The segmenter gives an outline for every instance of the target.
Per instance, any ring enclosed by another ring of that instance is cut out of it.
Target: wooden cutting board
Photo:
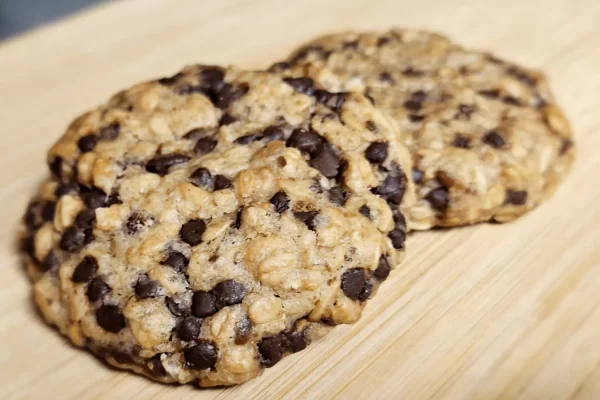
[[[600,0],[419,0],[278,1],[274,0],[132,0],[114,2],[0,44],[0,246],[0,399],[154,399],[265,399],[270,398],[351,399],[600,399],[600,73]],[[408,241],[407,261],[388,279],[356,325],[337,327],[326,339],[283,361],[256,380],[236,388],[201,390],[188,386],[161,385],[131,374],[109,369],[86,352],[71,347],[60,335],[42,322],[32,306],[29,283],[22,272],[15,251],[15,228],[29,196],[46,172],[45,149],[62,134],[68,122],[79,113],[106,100],[109,95],[137,81],[168,75],[187,63],[235,64],[246,67],[265,67],[315,35],[342,29],[382,29],[393,26],[418,27],[441,31],[467,46],[491,50],[499,55],[547,71],[556,94],[574,124],[578,156],[572,172],[552,200],[521,220],[505,225],[484,224],[466,228],[413,234]]]

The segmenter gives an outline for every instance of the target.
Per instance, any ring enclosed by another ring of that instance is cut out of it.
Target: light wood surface
[[[270,398],[341,399],[600,399],[600,131],[600,1],[594,0],[350,0],[338,1],[240,0],[222,1],[172,0],[131,0],[111,3],[0,44],[0,309],[0,399],[156,399],[266,399]],[[578,155],[573,171],[551,201],[521,220],[505,225],[481,225],[453,230],[416,233],[409,238],[407,260],[386,282],[357,325],[337,327],[326,339],[283,361],[256,380],[236,388],[201,390],[188,386],[165,386],[128,373],[110,370],[86,352],[74,348],[35,314],[30,297],[29,284],[19,265],[14,248],[14,229],[30,194],[46,172],[45,151],[75,115],[103,101],[115,91],[138,81],[173,73],[185,64],[195,62],[265,67],[302,42],[318,34],[343,29],[383,29],[394,25],[426,28],[439,31],[468,46],[490,50],[521,63],[544,69],[574,125]]]

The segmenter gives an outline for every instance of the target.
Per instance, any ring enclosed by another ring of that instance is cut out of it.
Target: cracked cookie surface
[[[383,33],[363,33],[349,32],[321,37],[296,50],[286,61],[272,65],[271,70],[281,71],[291,76],[311,77],[317,86],[332,91],[356,91],[365,93],[398,127],[401,142],[408,147],[413,159],[412,177],[416,188],[416,200],[406,215],[410,229],[426,229],[436,226],[456,226],[490,220],[506,222],[525,214],[548,198],[568,171],[574,157],[572,134],[568,121],[556,104],[543,74],[499,59],[487,53],[467,50],[440,35],[422,31],[396,29]]]
[[[301,350],[336,324],[356,322],[366,302],[403,258],[406,228],[402,210],[408,181],[404,172],[411,165],[406,152],[399,148],[393,126],[360,94],[308,90],[304,80],[285,78],[275,73],[251,72],[194,65],[171,77],[140,84],[115,95],[108,103],[79,117],[47,154],[52,176],[41,185],[23,217],[22,247],[27,271],[34,283],[34,298],[44,317],[76,345],[86,347],[112,365],[134,371],[163,382],[197,382],[201,386],[237,384],[252,379],[287,355]]]

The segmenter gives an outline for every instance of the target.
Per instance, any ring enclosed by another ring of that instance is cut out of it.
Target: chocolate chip
[[[98,137],[94,134],[90,134],[82,137],[78,140],[77,145],[80,151],[84,153],[92,151],[96,145],[98,141]]]
[[[216,296],[211,293],[202,291],[197,291],[193,293],[192,302],[192,306],[191,310],[193,315],[197,317],[208,317],[215,314],[218,311],[216,303]]]
[[[214,179],[214,190],[220,190],[232,187],[232,183],[231,180],[226,177],[222,175],[216,175]]]
[[[52,158],[48,161],[48,165],[50,170],[54,177],[58,179],[58,180],[62,180],[63,178],[63,161],[62,157],[58,156],[57,156],[53,158]]]
[[[388,236],[391,240],[392,244],[394,248],[399,250],[404,248],[404,246],[406,235],[404,231],[399,229],[393,229],[388,235]]]
[[[147,162],[146,169],[148,172],[155,173],[161,176],[166,175],[169,171],[171,167],[188,162],[190,157],[180,154],[170,154],[166,155],[157,156]]]
[[[300,351],[306,348],[307,344],[307,339],[304,331],[298,331],[294,332],[286,333],[285,349],[291,353],[295,353]]]
[[[394,209],[393,212],[393,218],[395,227],[404,231],[406,231],[406,221],[404,216],[398,209]]]
[[[283,345],[285,339],[283,334],[277,334],[277,335],[265,338],[262,339],[258,344],[258,348],[260,355],[260,361],[261,365],[267,368],[271,367],[281,360],[283,353]]]
[[[387,37],[382,37],[378,39],[377,43],[377,47],[381,47],[390,42],[391,39]]]
[[[213,288],[212,292],[216,297],[216,304],[219,309],[224,307],[241,303],[246,294],[246,289],[244,285],[234,280],[226,280],[219,283]]]
[[[457,134],[454,139],[453,144],[453,146],[458,148],[467,149],[470,147],[470,140],[467,138],[459,134]]]
[[[417,70],[412,68],[413,67],[406,68],[403,72],[404,75],[412,77],[419,77],[424,75],[425,73],[422,71]]]
[[[249,88],[247,85],[241,85],[237,88],[234,88],[231,84],[225,83],[218,91],[216,95],[210,95],[211,99],[218,108],[223,109],[227,109],[229,105],[240,98],[248,92]]]
[[[293,213],[294,217],[298,219],[304,223],[310,230],[315,230],[314,220],[317,215],[318,215],[318,211],[307,211],[303,212],[295,212]]]
[[[374,271],[373,275],[377,278],[381,280],[385,280],[389,275],[391,271],[391,268],[387,259],[385,255],[381,255],[379,261],[377,269]]]
[[[102,305],[96,312],[96,320],[99,326],[108,331],[113,333],[117,333],[122,330],[126,326],[125,319],[122,313],[118,307],[113,305]]]
[[[448,206],[449,201],[449,197],[448,188],[443,186],[432,190],[424,197],[430,204],[434,209],[442,211],[446,209]]]
[[[427,96],[427,95],[424,91],[420,90],[411,94],[411,95],[410,99],[404,102],[404,107],[409,110],[415,112],[420,110],[422,106],[422,104],[425,100]]]
[[[203,86],[199,85],[194,85],[186,83],[184,83],[174,88],[174,92],[179,95],[184,96],[189,95],[195,93],[199,93],[207,95],[206,90]],[[210,96],[209,95],[209,99],[210,97],[212,102],[214,97]]]
[[[201,155],[207,154],[213,151],[217,145],[217,140],[215,140],[209,137],[207,137],[198,140],[194,148],[195,152]]]
[[[304,94],[309,96],[314,94],[313,80],[311,78],[305,77],[293,78],[287,77],[282,80],[289,85],[298,93]]]
[[[409,118],[410,122],[415,123],[417,123],[422,121],[425,119],[425,115],[413,114],[409,114]]]
[[[388,172],[388,174],[384,181],[376,188],[372,190],[374,193],[379,195],[389,203],[396,204],[400,204],[404,195],[406,184],[406,178],[397,165],[395,168]]]
[[[229,114],[228,113],[224,113],[226,114],[223,114],[219,122],[219,125],[224,126],[228,125],[236,121],[237,119]]]
[[[208,189],[212,188],[213,184],[213,178],[209,170],[205,168],[198,168],[191,174],[189,179],[191,183],[199,187],[203,188]]]
[[[20,245],[20,249],[23,253],[24,252],[30,256],[30,257],[34,258],[35,249],[34,242],[34,237],[32,236],[25,236],[21,241]]]
[[[516,98],[512,96],[506,96],[502,98],[502,101],[506,104],[520,107],[522,105],[519,99]]]
[[[101,140],[113,140],[117,138],[119,136],[120,132],[120,127],[119,123],[116,122],[104,127],[100,130],[98,135]]]
[[[211,368],[216,364],[217,358],[217,348],[213,344],[203,341],[198,344],[184,350],[184,357],[188,368],[200,370]]]
[[[109,293],[113,290],[99,277],[93,278],[88,286],[86,293],[87,298],[92,302],[94,302],[102,299]]]
[[[318,134],[316,132],[303,130],[298,128],[293,131],[291,135],[286,142],[286,146],[296,148],[302,152],[307,154],[314,155],[324,142],[324,139]]]
[[[203,220],[197,219],[192,219],[185,223],[182,227],[179,233],[180,236],[183,241],[193,246],[200,244],[202,240],[202,235],[206,229],[206,225]]]
[[[116,204],[123,204],[123,203],[118,193],[111,193],[113,194],[109,195],[105,205],[107,207],[109,207]]]
[[[162,85],[169,86],[170,86],[175,84],[183,75],[184,74],[180,72],[170,77],[162,78],[157,81]]]
[[[505,145],[505,141],[501,135],[496,131],[493,130],[488,132],[483,136],[482,141],[486,144],[491,146],[494,148],[498,149],[504,146]]]
[[[284,62],[278,62],[270,66],[268,69],[269,72],[277,72],[286,70],[290,68],[291,66],[292,65],[288,62]]]
[[[478,94],[489,99],[496,99],[498,98],[500,94],[500,90],[496,89],[492,89],[488,90],[482,90],[478,91]]]
[[[133,364],[134,362],[133,358],[128,354],[124,352],[116,350],[109,352],[108,356],[113,358],[117,363],[124,364]]]
[[[531,76],[525,71],[515,66],[512,66],[506,70],[507,73],[513,76],[526,85],[531,88],[535,88],[536,82],[535,78]]]
[[[246,316],[241,318],[236,322],[235,331],[235,344],[244,344],[250,339],[252,332],[252,323],[248,317]]]
[[[270,203],[274,206],[276,212],[281,213],[282,213],[289,208],[290,199],[284,191],[279,191],[270,199]]]
[[[46,272],[51,270],[59,266],[60,262],[58,258],[54,252],[50,251],[44,258],[41,263],[38,267],[42,272]]]
[[[344,42],[342,46],[344,50],[353,49],[357,49],[358,45],[358,40],[353,40],[355,41],[345,42]]]
[[[148,276],[144,275],[139,278],[137,283],[135,286],[135,293],[137,298],[141,300],[141,299],[152,298],[158,297],[161,293],[161,289],[157,281],[150,279]]]
[[[323,90],[316,90],[314,93],[315,98],[318,103],[323,104],[334,110],[338,115],[341,109],[341,108],[345,102],[345,93],[333,93]]]
[[[211,135],[207,129],[203,128],[196,128],[187,132],[183,137],[184,139],[195,140],[201,139]]]
[[[58,197],[61,197],[68,194],[77,194],[79,191],[79,187],[76,183],[72,182],[65,182],[58,185],[55,191],[55,195]]]
[[[100,189],[95,188],[81,195],[85,203],[88,208],[93,209],[104,207],[107,200],[107,195]]]
[[[474,105],[460,104],[457,109],[457,111],[455,115],[455,118],[459,119],[468,120],[470,119],[472,113],[474,113],[476,109]]]
[[[337,176],[340,163],[340,159],[331,145],[327,144],[322,144],[319,148],[316,153],[313,157],[309,162],[310,166],[316,169],[322,173],[325,177],[329,178],[333,178]]]
[[[374,99],[369,93],[365,92],[364,95],[369,101],[372,105],[375,105],[375,101]]]
[[[412,179],[415,183],[419,183],[422,182],[424,176],[423,172],[415,168],[413,168],[412,171]]]
[[[176,302],[173,298],[169,297],[165,297],[165,302],[166,306],[172,315],[176,317],[180,317],[184,315],[185,315],[186,311],[183,306]]]
[[[74,252],[80,250],[85,244],[85,232],[74,227],[70,227],[65,230],[60,240],[60,248],[67,252]]]
[[[41,212],[41,215],[44,221],[52,221],[54,218],[56,206],[56,203],[53,201],[47,201],[43,203],[43,204]]]
[[[372,132],[376,132],[377,130],[377,128],[374,122],[372,121],[367,121],[365,124],[365,126],[368,130]]]
[[[239,229],[241,227],[242,221],[242,216],[243,212],[241,211],[244,209],[239,209],[236,215],[236,219],[233,224],[233,226],[235,229]]]
[[[151,374],[156,377],[163,377],[167,375],[167,373],[162,364],[161,359],[160,361],[161,354],[158,354],[148,361],[148,365],[147,366]]]
[[[366,281],[362,291],[361,292],[357,298],[357,300],[362,301],[364,301],[368,299],[372,292],[373,286],[372,282],[370,281]]]
[[[166,259],[161,262],[162,265],[166,265],[171,267],[176,271],[182,273],[186,273],[188,264],[189,264],[189,260],[181,253],[176,251],[170,251]]]
[[[189,341],[196,340],[199,335],[203,320],[199,318],[192,316],[188,316],[181,321],[178,325],[176,329],[176,334],[179,339],[185,341]]]
[[[205,67],[200,73],[200,79],[207,85],[211,87],[218,88],[222,85],[224,78],[225,74],[222,68],[218,67]]]
[[[559,155],[563,155],[573,146],[573,142],[571,139],[563,138],[561,140],[561,146],[559,151]]]
[[[337,205],[342,206],[345,204],[346,200],[346,193],[342,188],[338,186],[335,186],[330,189],[329,190],[328,195],[329,193],[329,201]]]
[[[371,163],[375,164],[379,164],[383,163],[386,159],[388,155],[388,143],[384,142],[374,142],[369,145],[365,151],[365,156]]]
[[[345,271],[342,276],[341,282],[341,286],[342,290],[347,297],[353,300],[357,300],[362,291],[364,287],[366,282],[366,278],[364,269],[360,268],[352,268]]]
[[[89,282],[93,278],[96,273],[98,268],[98,264],[96,260],[93,256],[86,256],[76,267],[73,273],[72,277],[72,281],[76,283],[84,283]]]
[[[388,72],[381,72],[383,73],[379,74],[379,80],[386,83],[389,83],[390,85],[394,83],[394,78],[392,78],[392,75]]]
[[[39,201],[34,201],[29,204],[23,218],[24,221],[27,226],[33,229],[37,229],[43,225],[44,221],[41,215],[41,210],[43,206],[43,202]]]
[[[74,225],[79,228],[88,229],[92,227],[95,220],[95,209],[84,209],[79,213],[75,219]]]
[[[509,204],[518,205],[522,205],[526,204],[527,200],[527,191],[520,191],[506,190],[506,193],[505,202]]]
[[[359,212],[363,215],[369,219],[371,219],[370,208],[365,204],[359,208]]]
[[[143,214],[137,212],[133,212],[128,219],[125,226],[125,232],[129,235],[133,235],[137,233],[149,225],[150,222],[152,222],[152,219]]]
[[[266,128],[263,132],[262,139],[266,142],[277,141],[275,140],[283,141],[284,139],[284,133],[283,129],[277,126],[271,126]]]
[[[255,141],[261,140],[263,136],[262,134],[258,133],[255,133],[240,137],[233,141],[237,144],[243,145],[247,145]]]

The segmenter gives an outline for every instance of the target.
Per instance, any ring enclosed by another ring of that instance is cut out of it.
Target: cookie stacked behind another
[[[172,77],[138,85],[114,96],[107,104],[76,119],[49,153],[49,167],[54,175],[43,183],[24,217],[23,242],[27,270],[34,283],[35,300],[45,318],[78,346],[84,346],[117,367],[130,369],[164,382],[197,382],[202,386],[238,384],[253,378],[288,354],[300,351],[335,324],[356,322],[367,300],[403,257],[406,226],[402,211],[411,199],[405,192],[410,183],[404,171],[410,170],[410,158],[397,142],[394,128],[361,93],[334,93],[308,88],[306,79],[282,78],[279,74],[199,66],[193,66]]]
[[[398,127],[401,142],[407,146],[413,158],[414,166],[412,175],[416,188],[416,200],[406,215],[410,229],[426,229],[436,226],[456,226],[490,220],[505,222],[519,217],[550,197],[569,169],[574,157],[572,135],[569,123],[556,105],[545,78],[540,72],[526,69],[484,53],[466,50],[439,35],[422,31],[395,29],[384,33],[360,33],[350,32],[325,36],[314,40],[292,53],[287,61],[275,64],[271,69],[285,72],[288,76],[312,78],[316,87],[332,91],[358,91],[366,94]]]

